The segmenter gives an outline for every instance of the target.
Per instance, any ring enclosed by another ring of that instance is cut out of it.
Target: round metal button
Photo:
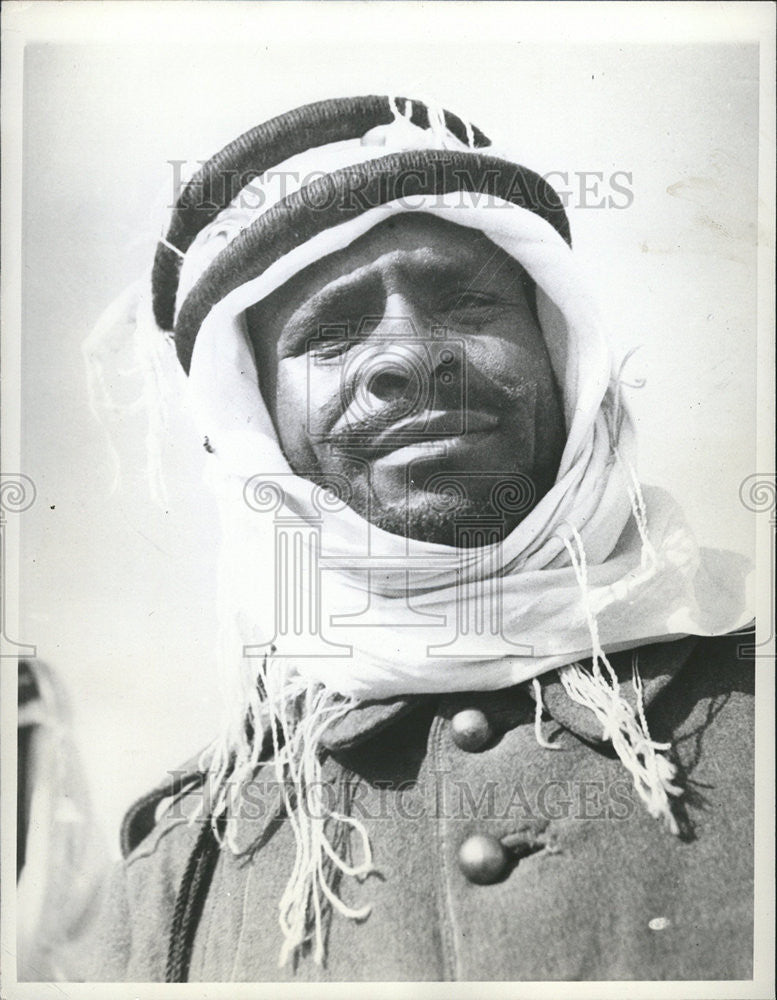
[[[460,869],[469,881],[478,884],[490,884],[496,882],[505,874],[508,864],[508,853],[499,840],[492,836],[484,834],[475,834],[466,839],[460,846],[458,858]]]
[[[458,747],[466,751],[474,752],[483,748],[490,740],[492,736],[491,726],[485,714],[478,709],[465,709],[454,715],[451,721],[452,738]]]

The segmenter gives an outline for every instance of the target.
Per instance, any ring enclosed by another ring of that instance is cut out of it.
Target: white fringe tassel
[[[679,827],[672,810],[672,799],[681,795],[683,790],[675,781],[677,768],[664,754],[672,744],[655,742],[651,739],[644,710],[642,681],[638,670],[638,653],[634,653],[632,661],[632,680],[637,702],[636,712],[621,694],[618,678],[600,644],[596,618],[591,607],[585,554],[582,541],[576,529],[572,528],[575,547],[564,539],[580,588],[592,645],[592,665],[590,671],[577,662],[558,669],[558,673],[568,697],[592,711],[602,726],[603,738],[610,741],[623,765],[632,776],[635,788],[651,816],[663,820],[667,829],[674,835],[679,834]],[[645,518],[643,504],[639,515]],[[604,665],[607,676],[602,672],[600,664]]]
[[[225,842],[236,852],[233,838],[237,816],[230,814],[230,789],[236,789],[253,774],[259,762],[263,728],[269,725],[273,747],[273,765],[283,804],[294,838],[296,854],[289,880],[279,902],[279,922],[284,939],[277,964],[281,967],[308,942],[312,944],[312,959],[321,966],[324,959],[324,919],[326,902],[344,917],[360,921],[369,915],[371,906],[350,907],[338,896],[334,886],[338,873],[362,880],[374,870],[369,836],[361,820],[338,811],[326,801],[320,755],[321,738],[328,727],[352,709],[354,703],[328,691],[321,685],[302,681],[281,658],[268,656],[254,681],[255,698],[250,710],[255,732],[251,740],[244,733],[230,781],[226,781],[233,763],[223,749],[233,741],[222,742],[219,760],[211,760],[211,771],[217,771],[216,785],[221,789],[211,818],[214,828],[219,817],[226,814]],[[351,865],[337,851],[330,835],[333,827],[358,834],[361,861]],[[259,686],[263,687],[267,697],[260,701]]]

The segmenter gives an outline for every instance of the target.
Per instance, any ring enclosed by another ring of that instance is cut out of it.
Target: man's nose
[[[438,345],[429,328],[429,320],[410,298],[400,293],[393,293],[387,296],[382,317],[369,337],[373,349],[362,373],[363,386],[369,394],[383,402],[401,399],[415,400],[419,406],[433,406],[438,392],[440,380],[442,385],[449,384],[455,376],[455,354],[442,343]]]

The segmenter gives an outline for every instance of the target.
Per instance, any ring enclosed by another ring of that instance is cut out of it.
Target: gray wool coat
[[[747,979],[752,977],[753,868],[753,669],[742,653],[752,637],[734,635],[712,639],[690,638],[641,648],[640,658],[651,736],[672,741],[684,791],[676,810],[682,833],[674,837],[647,811],[590,711],[569,701],[554,672],[543,679],[543,737],[561,749],[544,749],[535,737],[534,702],[523,686],[487,693],[458,693],[362,705],[328,733],[324,774],[336,803],[363,821],[372,842],[376,872],[362,880],[342,878],[340,896],[352,906],[372,905],[369,916],[358,922],[330,912],[326,921],[326,959],[321,967],[307,954],[279,969],[278,905],[294,858],[294,839],[279,803],[271,762],[262,765],[240,794],[236,853],[219,851],[204,886],[187,972],[190,981],[519,980],[662,980]],[[190,773],[177,797],[164,787],[134,806],[125,823],[125,852],[108,892],[88,978],[106,981],[164,981],[177,894],[201,824],[186,821],[201,804],[203,788]],[[486,833],[509,845],[509,865],[493,884],[471,882],[459,863],[459,846],[474,833]],[[493,736],[476,752],[463,749],[453,740],[451,721],[460,710],[475,707],[487,717]],[[611,658],[630,697],[630,651]]]

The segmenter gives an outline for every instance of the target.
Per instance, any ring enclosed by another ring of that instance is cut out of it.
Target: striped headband
[[[267,121],[234,140],[202,166],[184,188],[176,203],[166,235],[158,244],[152,272],[152,305],[157,326],[173,335],[179,360],[188,375],[195,339],[204,320],[214,305],[235,289],[258,276],[292,250],[326,230],[400,198],[465,191],[490,196],[527,208],[549,222],[567,243],[571,243],[568,219],[559,196],[543,178],[525,167],[482,151],[492,144],[482,132],[448,111],[435,111],[422,102],[378,96],[331,99],[306,105]],[[302,153],[330,148],[346,140],[359,140],[376,127],[391,125],[400,114],[417,129],[432,129],[437,123],[452,136],[458,148],[411,148],[321,173],[278,201],[250,222],[214,257],[176,307],[183,260],[200,233],[229,208],[239,191]]]

